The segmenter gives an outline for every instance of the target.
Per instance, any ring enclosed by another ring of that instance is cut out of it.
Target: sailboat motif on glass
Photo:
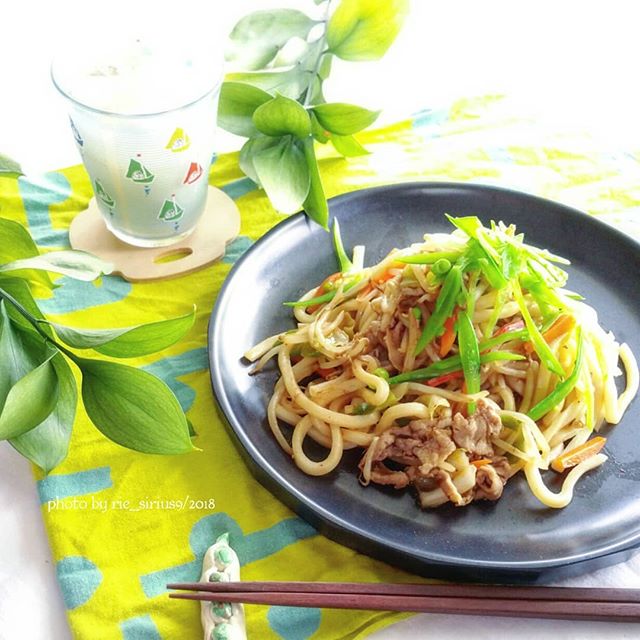
[[[153,181],[155,177],[142,163],[137,160],[132,158],[130,161],[126,175],[126,177],[136,183],[143,184],[149,184]]]
[[[170,150],[173,152],[180,152],[185,150],[190,147],[190,139],[189,137],[182,128],[178,127],[174,131],[165,148]]]
[[[72,130],[74,138],[77,144],[81,147],[85,144],[84,143],[83,139],[78,130],[75,124],[71,118],[69,118],[70,124],[70,126]]]
[[[165,221],[176,221],[183,217],[184,209],[173,199],[166,199],[159,213],[158,218]]]
[[[94,188],[96,196],[107,206],[111,208],[115,206],[115,201],[107,192],[104,188],[100,180],[96,179],[94,184]]]

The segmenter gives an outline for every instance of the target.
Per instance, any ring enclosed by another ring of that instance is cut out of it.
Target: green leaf
[[[146,371],[118,363],[77,358],[76,362],[82,371],[82,395],[85,408],[92,422],[107,438],[125,447],[145,453],[166,454],[186,453],[194,450],[190,438],[187,420],[176,398],[166,384]]]
[[[332,55],[325,53],[326,44],[326,40],[322,37],[309,45],[307,53],[298,63],[305,82],[305,91],[297,97],[298,101],[305,106],[313,104],[320,104],[326,102],[323,92],[323,83],[330,70]]]
[[[16,332],[8,319],[6,302],[0,299],[0,414],[6,398],[11,388],[16,381],[37,365],[37,362],[32,362],[22,355],[22,346],[18,339]]]
[[[23,175],[20,164],[5,155],[0,153],[0,177],[9,176],[13,177]]]
[[[366,60],[375,60],[381,58],[393,42],[400,30],[409,9],[409,0],[342,0],[331,17],[327,30],[327,39],[330,52],[343,59],[355,61]]]
[[[34,428],[27,432],[10,440],[13,447],[47,473],[56,467],[66,458],[77,406],[77,391],[76,382],[71,369],[61,353],[57,353],[51,360],[57,376],[59,388],[58,400],[51,414],[42,422]]]
[[[39,365],[46,358],[40,357],[32,348],[26,349],[20,335],[8,315],[8,303],[0,299],[0,414],[4,405],[7,396],[11,388],[17,381]],[[40,340],[40,346],[44,349],[44,340]]]
[[[58,398],[58,384],[55,370],[51,362],[52,354],[46,361],[28,373],[16,382],[10,390],[6,398],[0,419],[0,439],[6,439],[21,435],[40,424],[53,410]]]
[[[0,276],[0,291],[4,291],[21,304],[28,313],[36,319],[45,319],[32,295],[31,290],[27,282],[17,277],[4,276]],[[7,309],[9,316],[19,325],[26,328],[32,328],[32,324],[21,315],[10,302],[7,302]],[[43,328],[47,334],[53,336],[53,332],[46,324]]]
[[[20,223],[4,218],[0,217],[0,266],[18,259],[34,257],[39,255],[39,251],[35,243],[28,232]],[[53,288],[53,283],[47,274],[38,272],[29,271],[19,276],[33,281],[49,289]]]
[[[253,114],[257,107],[271,100],[273,96],[259,88],[245,83],[237,82],[223,82],[221,89],[218,111],[218,125],[230,132],[245,137],[251,137],[258,133],[252,119]]]
[[[299,97],[306,87],[306,76],[302,67],[298,64],[290,67],[276,71],[264,71],[244,73],[231,73],[226,75],[226,80],[230,82],[247,83],[259,88],[270,93],[277,92],[283,95],[294,99]]]
[[[321,126],[333,133],[345,136],[354,134],[370,126],[377,118],[380,112],[378,111],[371,111],[361,107],[354,105],[342,103],[327,103],[313,107],[313,112],[317,118]]]
[[[82,349],[93,349],[106,355],[118,358],[127,358],[141,356],[159,351],[179,341],[192,328],[195,317],[195,306],[190,313],[176,318],[124,328],[96,330],[92,329],[76,329],[55,323],[51,323],[60,339],[66,344],[72,347]]]
[[[277,147],[280,143],[279,139],[259,134],[258,137],[249,139],[242,147],[239,156],[239,165],[242,171],[257,184],[261,183],[254,166],[254,157],[264,150]]]
[[[28,431],[42,422],[52,412],[58,397],[58,386],[56,374],[50,359],[57,353],[44,351],[44,361],[40,361],[32,351],[26,349],[6,311],[6,303],[3,299],[0,304],[0,439],[12,438]]]
[[[333,57],[331,54],[324,54],[321,59],[318,71],[318,75],[321,80],[325,80],[329,77],[332,65]]]
[[[324,95],[323,88],[323,80],[316,76],[317,77],[312,78],[310,86],[308,90],[308,94],[304,94],[304,99],[299,100],[304,104],[320,104],[326,102]],[[307,95],[309,96],[307,100]]]
[[[327,143],[331,139],[331,134],[322,127],[319,122],[313,111],[309,111],[309,117],[310,115],[312,134],[314,139],[323,144]]]
[[[264,149],[255,154],[253,158],[253,164],[260,183],[265,190],[274,208],[284,213],[290,214],[299,211],[307,197],[310,187],[310,174],[301,141],[288,136],[280,140],[276,146]]]
[[[302,12],[294,9],[271,9],[256,11],[242,18],[234,27],[229,37],[229,42],[225,56],[227,60],[235,63],[239,67],[251,70],[263,68],[276,57],[279,51],[291,38],[296,36],[305,39],[316,22]]]
[[[10,272],[28,269],[33,269],[62,274],[77,280],[86,281],[92,281],[104,274],[108,274],[112,272],[114,266],[87,252],[75,250],[55,251],[29,258],[19,259],[4,265],[0,266],[0,272]]]
[[[313,137],[309,136],[303,141],[304,152],[310,179],[309,191],[303,203],[303,208],[308,216],[326,230],[328,230],[328,219],[329,215],[327,203],[319,172],[317,160],[315,154]]]
[[[272,68],[288,67],[300,63],[307,58],[311,47],[306,40],[298,36],[294,36],[280,49],[276,57],[271,61],[270,66]]]
[[[304,138],[311,134],[311,121],[305,108],[295,100],[282,96],[278,96],[256,108],[253,117],[253,122],[256,128],[265,135],[277,137],[290,134],[299,138]]]
[[[346,157],[355,157],[369,154],[370,152],[357,141],[355,137],[351,136],[341,136],[333,135],[330,140],[336,150],[342,155]]]

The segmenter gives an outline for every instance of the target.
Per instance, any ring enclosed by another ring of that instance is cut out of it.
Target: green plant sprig
[[[146,371],[120,363],[81,356],[75,351],[89,349],[114,358],[139,357],[159,351],[175,343],[191,329],[195,316],[195,307],[180,317],[124,328],[94,330],[74,328],[46,320],[33,296],[32,288],[52,290],[55,286],[48,273],[56,273],[88,282],[111,272],[111,266],[92,255],[79,251],[55,251],[41,255],[27,230],[16,222],[0,217],[0,408],[0,439],[6,439],[22,454],[48,473],[63,461],[67,454],[77,407],[78,385],[71,365],[77,368],[82,380],[80,394],[89,419],[107,438],[125,447],[145,453],[166,454],[185,453],[194,450],[191,440],[192,429],[174,394],[165,383]]]
[[[281,9],[256,11],[242,18],[231,31],[226,58],[244,71],[229,74],[221,89],[218,117],[219,125],[232,133],[248,138],[240,153],[240,166],[244,173],[264,189],[275,209],[287,215],[303,209],[310,218],[327,230],[329,214],[315,151],[315,142],[332,145],[343,156],[363,155],[368,152],[353,136],[376,121],[380,112],[345,103],[327,103],[323,94],[323,84],[329,75],[334,57],[349,61],[377,60],[384,55],[397,36],[408,10],[408,0],[341,0],[330,13],[331,0],[314,0],[323,12],[323,18],[318,20],[297,9]]]

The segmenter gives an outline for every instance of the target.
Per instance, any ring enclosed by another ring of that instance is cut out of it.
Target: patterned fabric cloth
[[[196,429],[199,452],[174,458],[136,454],[111,443],[92,427],[80,406],[68,459],[47,478],[36,472],[43,514],[73,635],[82,639],[168,640],[201,638],[198,605],[168,600],[164,587],[167,582],[197,580],[204,551],[224,531],[241,559],[243,579],[403,581],[414,577],[327,540],[281,504],[251,477],[215,406],[207,369],[207,322],[218,291],[235,260],[282,217],[274,212],[262,191],[240,173],[237,153],[217,157],[209,180],[236,200],[242,215],[242,230],[221,261],[200,271],[173,280],[135,285],[116,277],[105,277],[99,284],[60,279],[61,287],[40,305],[52,319],[72,326],[97,327],[123,326],[178,315],[197,303],[197,324],[186,339],[161,354],[130,361],[161,377],[174,391]],[[321,171],[328,196],[373,185],[415,180],[474,181],[521,189],[588,211],[640,238],[640,153],[636,150],[614,150],[585,133],[550,127],[517,112],[506,98],[495,96],[457,101],[446,108],[421,112],[415,118],[359,136],[372,154],[345,161],[328,146],[320,148]],[[42,175],[0,180],[0,214],[24,222],[43,251],[68,246],[67,230],[74,215],[85,208],[93,192],[85,171],[78,166]],[[249,606],[247,610],[248,632],[253,639],[356,639],[400,618],[399,614]]]

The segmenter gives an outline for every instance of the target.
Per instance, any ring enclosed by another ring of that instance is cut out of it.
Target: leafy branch
[[[20,164],[8,157],[0,153],[0,177],[15,177],[23,175],[22,170]]]
[[[303,208],[309,217],[328,230],[329,214],[315,151],[315,143],[332,145],[342,156],[355,156],[368,153],[353,135],[374,123],[380,112],[345,103],[327,103],[323,94],[323,83],[329,76],[334,57],[350,61],[377,60],[383,56],[398,34],[408,10],[408,0],[340,0],[334,11],[330,13],[331,0],[315,0],[323,14],[323,19],[314,19],[297,9],[282,9],[254,12],[241,19],[230,33],[227,60],[244,70],[229,74],[221,89],[218,124],[232,133],[248,138],[240,153],[240,166],[244,173],[264,189],[276,209],[289,215]]]
[[[19,223],[0,217],[0,408],[0,439],[7,439],[22,454],[47,472],[62,462],[67,454],[77,407],[78,385],[72,366],[78,370],[82,378],[81,393],[84,407],[91,421],[106,437],[123,446],[146,453],[167,454],[185,453],[194,449],[190,439],[191,427],[175,396],[166,384],[151,374],[132,366],[78,355],[75,350],[90,349],[114,358],[130,358],[154,353],[175,343],[191,329],[195,316],[195,308],[177,318],[118,329],[86,330],[51,322],[45,318],[32,294],[32,288],[52,290],[55,286],[48,273],[61,274],[78,280],[91,281],[111,271],[111,266],[92,255],[79,251],[56,251],[41,255],[28,232]]]

